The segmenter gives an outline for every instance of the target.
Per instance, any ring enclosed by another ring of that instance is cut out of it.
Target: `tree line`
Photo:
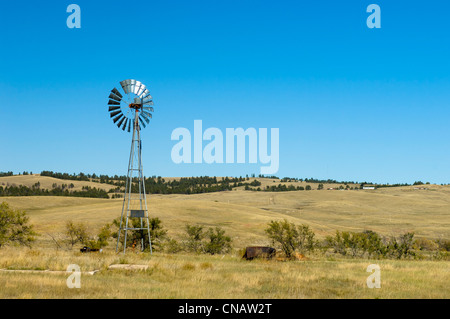
[[[11,171],[7,172],[0,172],[0,177],[11,176],[13,176],[13,172]]]
[[[86,181],[90,181],[90,178],[96,178],[89,174],[87,175],[81,172],[79,174],[75,174],[61,173],[50,171],[43,171],[39,174],[42,176],[52,177],[55,178],[67,180]]]
[[[428,182],[424,183],[418,180],[412,184],[405,183],[389,184],[379,184],[367,182],[339,181],[331,179],[300,178],[286,177],[280,179],[281,183],[277,185],[266,186],[265,188],[261,188],[261,182],[257,180],[249,181],[249,174],[244,177],[227,177],[223,179],[219,179],[216,177],[203,176],[197,177],[185,177],[178,180],[167,181],[160,176],[155,176],[144,178],[145,188],[147,194],[195,194],[231,190],[236,187],[245,186],[245,190],[276,192],[292,191],[311,190],[311,185],[301,186],[287,185],[280,184],[289,182],[297,182],[318,183],[318,190],[324,189],[324,183],[333,184],[345,184],[339,186],[339,189],[351,190],[354,189],[361,189],[366,185],[372,185],[378,188],[431,184]],[[126,185],[127,176],[114,176],[78,173],[69,174],[50,171],[42,171],[40,175],[66,180],[89,181],[104,183],[117,187],[109,191],[109,193],[114,193],[113,197],[118,197],[117,193],[123,192]],[[132,191],[137,193],[138,189],[137,179],[133,178]],[[24,189],[9,191],[17,194],[24,193],[33,193],[30,190],[26,191]],[[100,194],[94,191],[89,193],[94,197],[106,198],[105,194]],[[0,176],[12,176],[14,172],[0,172]],[[258,175],[259,178],[279,178],[276,176],[270,176]],[[66,196],[57,191],[53,191],[55,196]],[[73,196],[84,196],[87,192],[82,192]],[[35,192],[35,196],[48,195],[43,193]],[[22,196],[20,195],[2,195],[5,196]],[[251,174],[251,178],[255,178],[255,174]],[[24,172],[23,175],[28,175],[28,172]]]
[[[4,187],[0,185],[0,197],[13,196],[59,196],[78,197],[101,198],[109,198],[108,194],[105,190],[98,188],[94,187],[84,186],[81,191],[71,190],[69,185],[65,187],[54,184],[51,190],[47,189],[43,189],[38,186],[39,183],[37,183],[31,187],[29,187],[22,185],[17,186],[13,185]]]
[[[145,190],[147,194],[195,194],[231,190],[236,187],[244,186],[248,185],[253,186],[261,186],[260,182],[256,180],[249,182],[249,177],[229,177],[221,178],[205,176],[193,177],[183,177],[179,179],[167,181],[160,176],[153,176],[144,179]],[[92,181],[116,186],[117,187],[109,192],[114,193],[120,192],[126,185],[127,176],[115,176],[88,174],[71,175],[66,173],[57,173],[49,171],[44,171],[40,175],[63,179],[85,181]],[[138,192],[139,188],[138,179],[133,177],[131,188],[132,192]]]

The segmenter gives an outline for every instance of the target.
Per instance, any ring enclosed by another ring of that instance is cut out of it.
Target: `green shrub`
[[[441,250],[449,252],[450,250],[450,240],[449,240],[440,239],[435,242],[438,244],[440,250]]]
[[[228,252],[231,248],[231,238],[225,235],[225,231],[221,227],[209,228],[206,234],[203,230],[203,226],[197,225],[186,225],[186,240],[184,244],[185,249],[190,252],[201,253],[216,254]]]
[[[419,238],[414,241],[414,249],[428,251],[435,251],[439,250],[439,244],[435,241],[430,240],[425,238]]]
[[[186,250],[192,252],[200,253],[203,249],[203,243],[202,241],[205,235],[204,236],[203,230],[203,226],[197,225],[191,225],[187,224],[185,229],[187,237],[185,242],[184,245]]]
[[[297,228],[293,223],[289,223],[285,218],[283,221],[271,221],[265,231],[268,236],[272,241],[273,245],[279,245],[281,249],[287,258],[291,258],[296,249],[298,245],[299,235]]]
[[[295,224],[288,222],[286,219],[282,221],[271,221],[265,231],[273,245],[279,246],[287,258],[291,258],[296,250],[303,254],[314,250],[317,245],[317,241],[315,239],[315,235],[308,225],[304,224],[297,226]]]
[[[387,239],[372,231],[368,230],[362,232],[356,232],[336,231],[335,237],[327,236],[325,240],[325,246],[334,249],[334,252],[342,255],[349,255],[353,257],[362,257],[366,256],[370,258],[386,258],[386,257],[399,259],[404,258],[417,257],[413,249],[414,247],[414,233],[406,233],[399,236],[398,238],[394,237]]]
[[[170,239],[167,242],[166,246],[165,244],[165,250],[169,253],[177,253],[182,251],[183,249],[182,245],[181,245],[174,239]]]
[[[7,202],[2,202],[0,205],[0,248],[5,245],[12,244],[23,245],[31,248],[31,243],[35,240],[35,236],[37,235],[34,231],[32,225],[29,225],[29,218],[24,211],[15,210],[10,208]]]
[[[72,221],[67,221],[66,223],[65,230],[65,234],[68,238],[66,240],[71,250],[72,248],[73,250],[74,245],[78,243],[82,243],[86,245],[86,244],[90,239],[88,234],[87,227],[84,223],[75,223]]]
[[[300,252],[304,254],[304,253],[308,252],[313,251],[317,244],[316,240],[315,239],[315,233],[311,230],[309,226],[305,224],[303,224],[298,226],[298,240],[297,247],[299,251]]]
[[[360,247],[364,250],[363,251],[368,253],[368,257],[370,258],[374,257],[376,258],[385,257],[387,253],[387,248],[384,242],[386,240],[374,231],[367,230],[362,233],[363,237],[361,241],[362,246]]]
[[[212,255],[217,254],[228,252],[231,248],[231,239],[229,236],[225,236],[225,231],[219,227],[209,228],[207,233],[207,237],[209,241],[204,245],[204,251]]]
[[[82,243],[86,246],[92,249],[100,249],[107,246],[112,234],[111,228],[112,224],[105,224],[107,225],[103,226],[97,236],[93,238],[88,236],[86,239],[82,240]]]

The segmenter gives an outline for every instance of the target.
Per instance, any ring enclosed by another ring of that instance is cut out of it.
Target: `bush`
[[[283,221],[272,221],[268,224],[268,228],[264,230],[268,236],[272,241],[274,245],[278,244],[283,252],[287,258],[291,258],[297,247],[299,235],[296,227],[293,223],[289,223],[285,218]]]
[[[446,240],[440,239],[436,241],[436,242],[441,250],[449,252],[450,250],[450,240]]]
[[[215,227],[215,229],[211,228],[208,229],[207,236],[209,240],[204,247],[205,252],[212,255],[227,252],[231,249],[231,239],[229,236],[225,236],[225,231],[219,227]]]
[[[83,243],[83,244],[88,247],[92,249],[100,249],[107,246],[112,234],[111,228],[112,224],[106,224],[106,225],[102,227],[98,235],[94,238],[88,237],[89,238],[81,242]]]
[[[314,250],[317,245],[317,241],[315,239],[315,235],[308,225],[304,224],[297,226],[295,224],[289,223],[286,219],[282,221],[271,221],[265,231],[272,243],[279,246],[287,258],[291,258],[296,250],[303,254]]]
[[[268,225],[268,227],[265,231],[272,243],[279,246],[287,258],[291,258],[296,250],[298,250],[302,253],[313,250],[317,244],[315,240],[315,235],[308,225],[303,224],[299,226],[288,222],[286,219],[282,221],[271,221]]]
[[[301,224],[303,225],[298,226],[298,235],[299,233],[298,242],[298,250],[303,254],[306,252],[313,251],[317,243],[315,240],[315,233],[311,230],[309,226],[305,224]]]
[[[325,241],[326,246],[334,249],[334,252],[343,255],[349,254],[353,257],[361,257],[366,256],[370,258],[383,258],[388,257],[400,259],[402,258],[415,257],[415,254],[413,250],[414,237],[414,233],[405,233],[397,238],[393,237],[389,239],[383,238],[375,232],[368,230],[360,233],[352,232],[341,232],[337,231],[334,237],[328,235]]]
[[[398,238],[393,237],[389,243],[388,245],[388,249],[391,256],[392,257],[399,259],[404,258],[413,257],[416,255],[413,251],[414,233],[409,232],[402,235]]]
[[[112,229],[111,231],[112,224],[107,224],[102,227],[99,232],[96,236],[92,236],[88,231],[87,226],[83,223],[75,223],[72,221],[68,221],[66,224],[66,229],[64,233],[66,237],[64,240],[72,250],[75,244],[80,243],[83,245],[92,249],[100,249],[108,245],[108,241],[112,236]],[[56,240],[52,237],[55,242],[59,246]]]
[[[427,251],[435,251],[439,250],[439,244],[435,241],[430,240],[425,238],[419,238],[414,241],[414,248],[418,250]]]
[[[182,245],[181,245],[174,239],[169,239],[166,244],[165,249],[168,253],[178,253],[182,251],[183,249]]]
[[[67,241],[71,249],[73,249],[74,245],[79,242],[84,243],[89,240],[89,236],[88,234],[86,225],[82,223],[75,224],[73,221],[68,221],[66,224],[65,236],[66,234],[67,238],[68,236]]]
[[[167,230],[163,228],[162,222],[158,217],[154,217],[149,219],[150,227],[150,234],[151,238],[152,248],[153,249],[157,251],[162,249],[164,243],[167,239]],[[144,232],[145,236],[144,241],[144,243],[148,243],[148,234],[145,230]]]
[[[361,247],[364,251],[368,253],[369,257],[369,258],[374,257],[376,258],[385,257],[388,251],[386,246],[384,242],[385,240],[380,235],[375,232],[368,230],[367,230],[362,233],[364,237],[363,236],[364,240],[362,242],[362,247]]]
[[[231,238],[225,235],[225,231],[221,227],[209,228],[205,234],[203,231],[203,226],[197,225],[186,225],[186,230],[187,238],[184,245],[185,249],[190,252],[201,253],[208,253],[212,255],[222,253],[228,252],[231,248]]]
[[[331,246],[334,250],[334,253],[338,253],[342,255],[346,255],[346,247],[344,243],[344,240],[340,232],[338,231],[336,231],[336,233],[334,237],[330,236],[327,236],[326,242],[327,241],[330,248]]]
[[[186,230],[187,238],[185,242],[185,247],[187,251],[199,253],[203,250],[203,246],[202,239],[204,238],[203,227],[204,226],[196,225],[198,226],[194,225],[193,226],[188,224],[187,226],[186,224]]]
[[[23,245],[31,248],[31,243],[36,240],[34,236],[38,235],[33,231],[33,226],[28,224],[29,218],[24,211],[15,210],[10,208],[7,202],[2,202],[0,205],[0,248],[5,245],[12,244]]]

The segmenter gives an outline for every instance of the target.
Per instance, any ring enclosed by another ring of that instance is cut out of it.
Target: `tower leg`
[[[143,173],[141,158],[141,147],[140,132],[138,120],[138,110],[135,114],[135,119],[133,127],[133,133],[128,171],[121,217],[116,248],[116,252],[118,252],[121,235],[121,232],[124,231],[123,253],[125,254],[126,252],[128,233],[129,230],[136,231],[140,231],[141,239],[141,250],[144,251],[144,230],[147,228],[149,238],[150,252],[151,254],[152,252],[148,213],[145,186],[145,180]],[[134,218],[139,216],[140,220],[140,229],[135,223],[129,228],[129,218]],[[147,227],[144,227],[144,218],[147,218]],[[137,194],[132,192],[134,191],[139,193]],[[137,164],[137,168],[133,167]],[[136,176],[133,174],[137,172]]]

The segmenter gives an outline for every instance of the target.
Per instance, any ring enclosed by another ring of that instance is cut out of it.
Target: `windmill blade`
[[[119,129],[122,124],[123,121],[122,131],[125,131],[125,126],[127,126],[127,120],[128,120],[125,116],[124,118],[120,120],[119,124],[117,124],[117,126]]]
[[[130,93],[134,93],[135,88],[136,84],[136,80],[132,79],[131,79],[129,83],[130,83],[129,86],[129,91]]]
[[[119,102],[121,101],[121,98],[117,96],[113,93],[112,92],[109,96],[110,99],[115,100]]]
[[[130,93],[130,90],[131,80],[125,80],[121,82],[120,83],[123,89],[126,94]]]
[[[150,121],[150,120],[143,112],[141,115],[141,116],[145,121],[148,125]]]
[[[110,106],[109,108],[109,112],[114,111],[120,109],[120,106]]]
[[[140,98],[142,98],[150,94],[149,90],[145,88],[145,90],[141,93],[139,95]]]
[[[147,101],[152,100],[152,95],[151,97],[150,93],[146,95],[143,97],[143,100]]]
[[[122,127],[122,130],[125,131],[127,124],[129,120],[128,118],[125,118],[125,120]]]
[[[123,98],[123,97],[119,91],[115,88],[111,91],[113,93],[121,99]]]
[[[126,116],[122,114],[122,113],[121,111],[119,115],[117,115],[114,119],[113,117],[113,122],[116,123],[117,123],[117,121],[121,119],[123,117],[124,117]]]
[[[128,132],[130,132],[131,128],[131,124],[132,120],[130,119],[129,118],[128,127]]]
[[[122,117],[124,118],[121,118],[119,122],[117,123],[117,127],[120,128],[122,124],[126,119],[126,117]]]
[[[149,102],[144,102],[143,105],[154,105],[154,102],[152,101],[147,101]]]
[[[141,92],[145,89],[145,87],[142,83],[140,86],[136,88],[135,94],[139,96]]]
[[[149,115],[152,115],[147,111],[142,110],[141,113],[141,115],[145,118],[149,118]]]
[[[112,118],[119,114],[122,114],[122,111],[120,110],[118,111],[112,112],[110,115],[111,119]]]
[[[137,93],[140,89],[143,84],[139,81],[136,81],[134,88],[134,89],[133,93],[137,94]]]
[[[139,81],[134,81],[136,82],[132,84],[131,87],[131,93],[134,93],[134,95],[136,91],[139,86],[140,86]]]
[[[144,122],[140,116],[139,119],[140,123],[143,125],[144,129],[146,126]]]
[[[144,110],[142,110],[142,113],[149,117],[150,118],[152,118],[152,114]]]
[[[143,109],[149,111],[150,112],[154,112],[154,111],[153,107],[143,107]]]
[[[145,85],[141,83],[141,85],[139,89],[136,94],[140,97],[145,90],[146,90],[146,86]]]
[[[133,82],[131,82],[135,80],[130,80],[132,79],[128,80],[128,89],[129,93],[133,93]]]
[[[108,103],[108,105],[120,105],[120,102],[113,100],[110,99]]]
[[[117,127],[121,128],[120,127],[120,126],[126,118],[125,115],[122,114],[118,119],[119,123],[117,125]],[[115,121],[114,123],[116,123]]]
[[[125,116],[122,114],[120,114],[118,115],[114,118],[113,117],[113,122],[116,123],[117,123],[117,121],[121,119],[121,118]]]
[[[147,123],[149,123],[149,119],[150,119],[147,114],[143,113],[141,113],[142,118],[144,118],[145,119]]]
[[[126,95],[128,93],[126,88],[127,86],[127,80],[123,80],[125,81],[121,81],[120,84]]]

